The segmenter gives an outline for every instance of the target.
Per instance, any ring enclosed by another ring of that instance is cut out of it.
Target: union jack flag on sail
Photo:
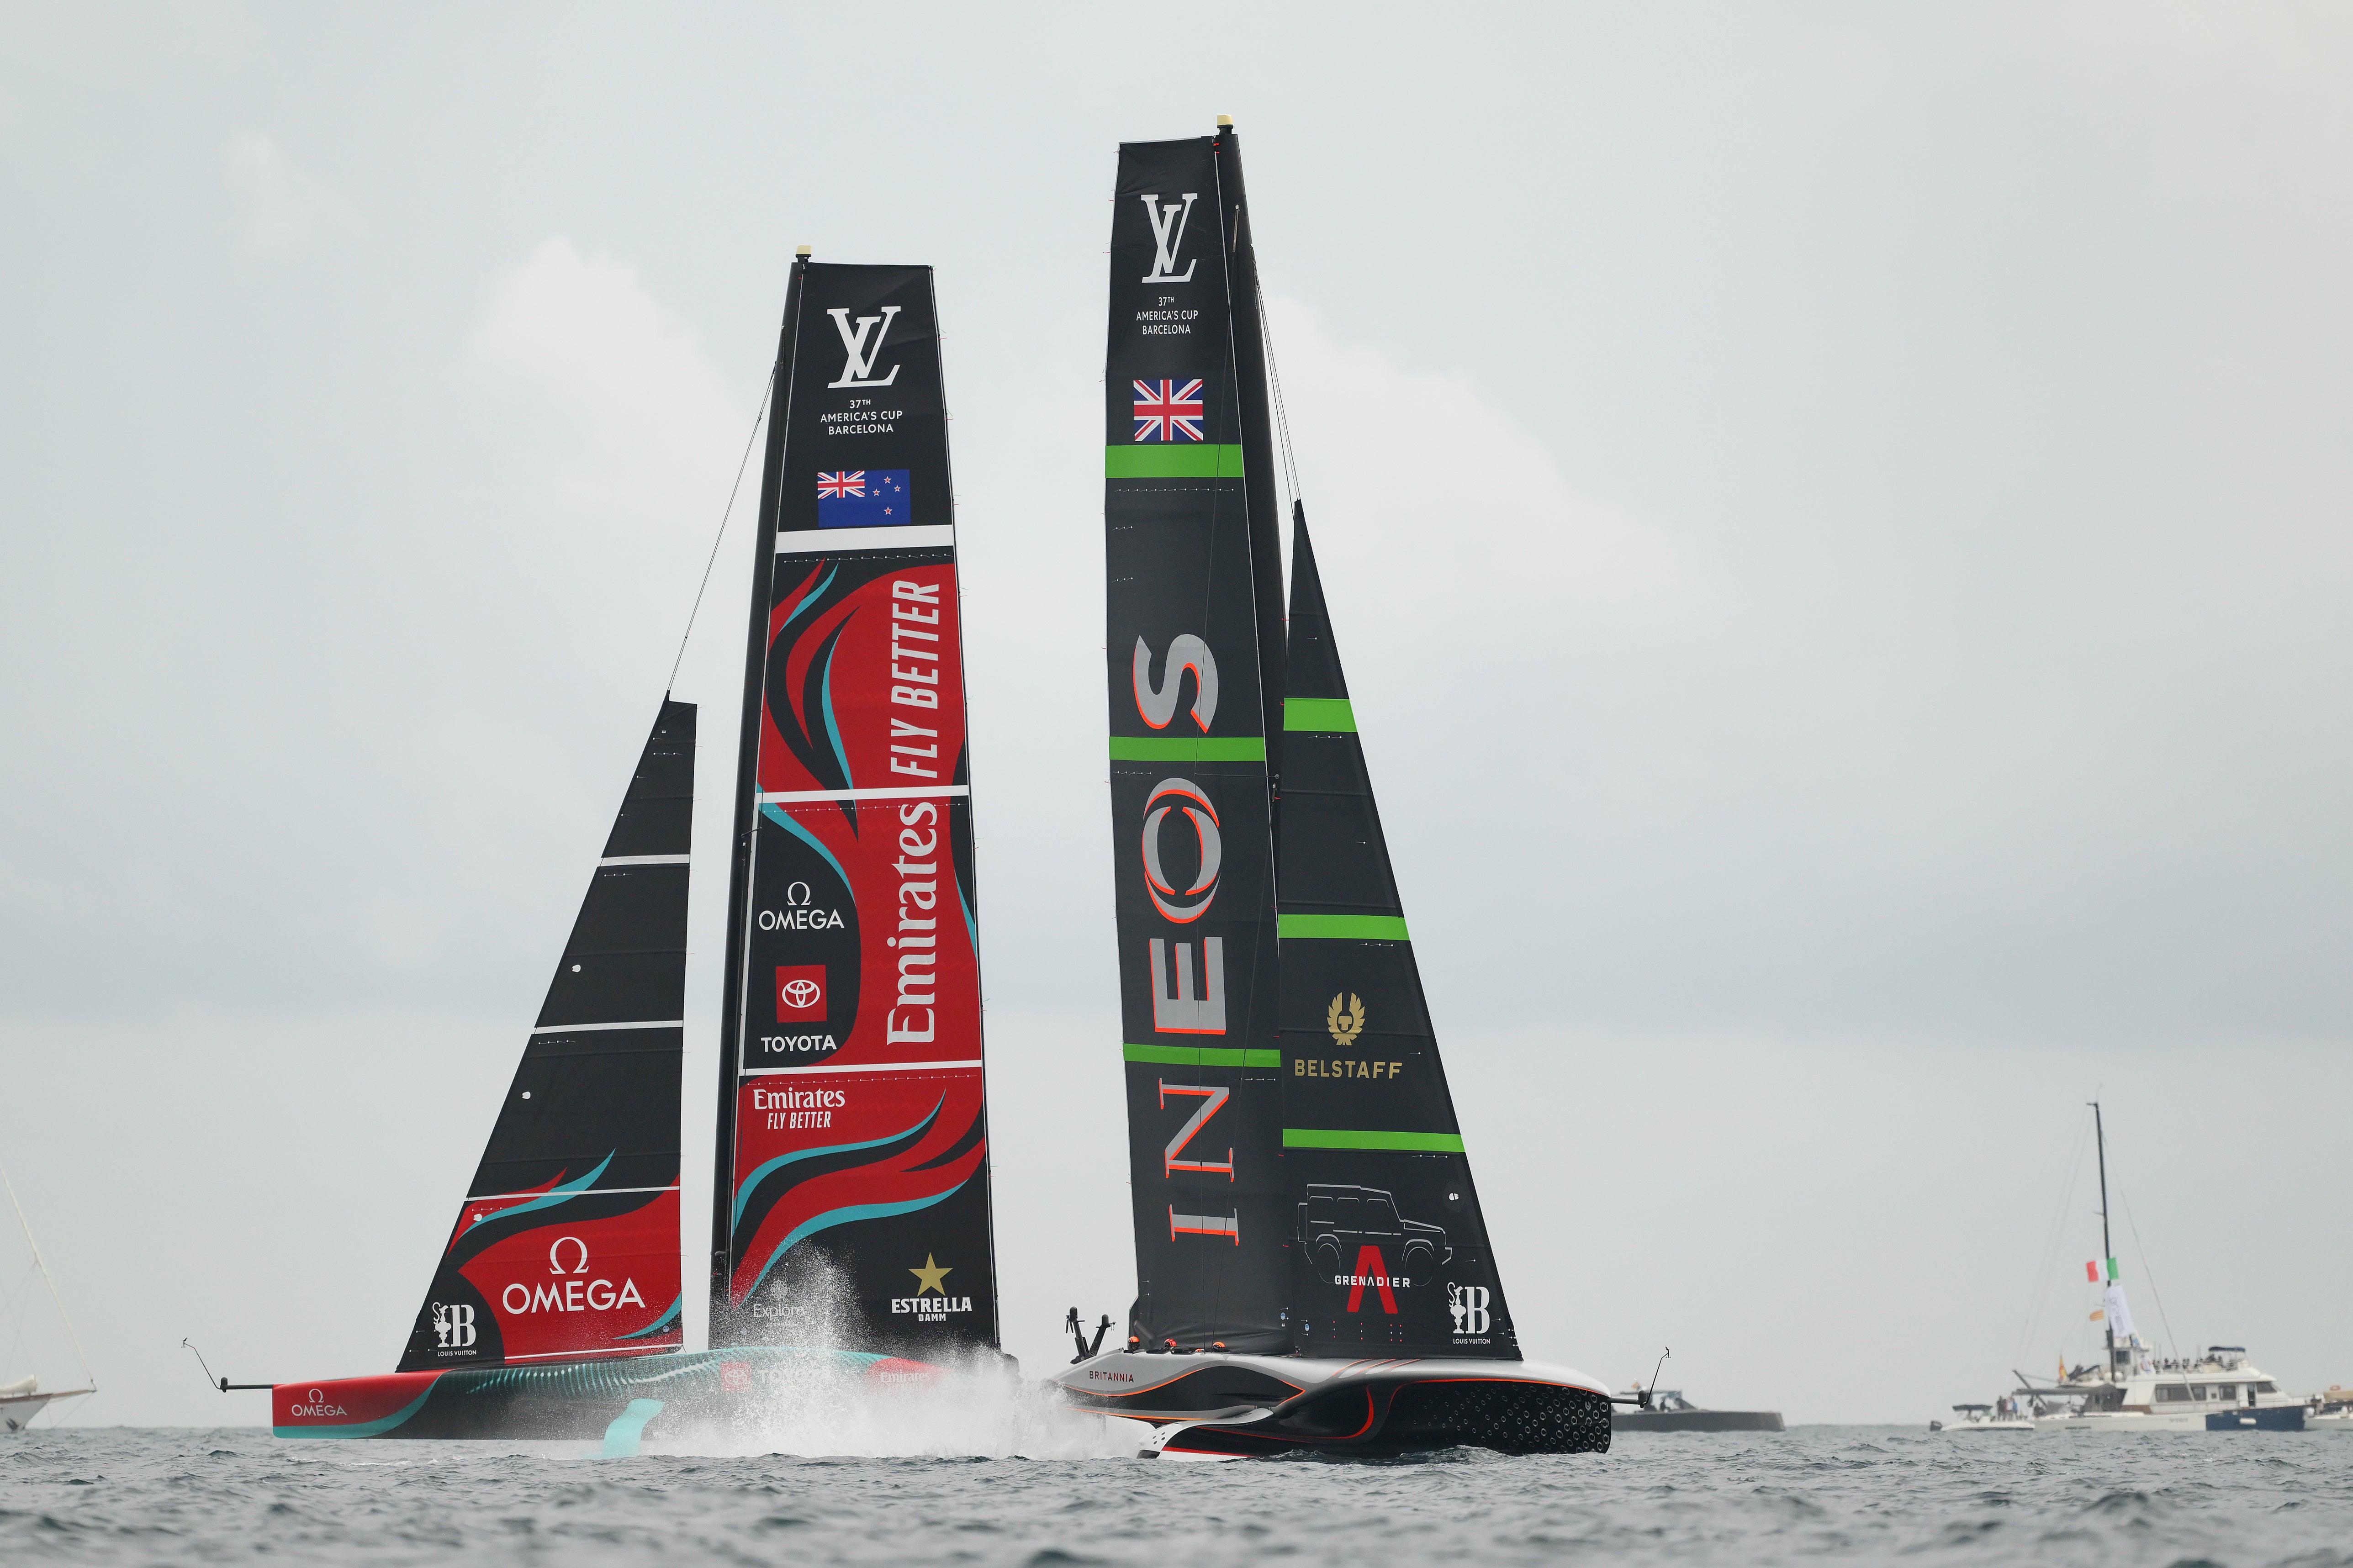
[[[820,498],[841,499],[864,496],[864,470],[829,473],[820,472],[818,478],[818,493]]]
[[[1184,439],[1198,442],[1205,439],[1200,421],[1203,416],[1202,380],[1197,378],[1179,386],[1166,379],[1155,384],[1137,379],[1133,382],[1134,395],[1135,441]]]

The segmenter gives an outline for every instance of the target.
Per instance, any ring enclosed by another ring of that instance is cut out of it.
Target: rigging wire
[[[2137,1256],[2147,1279],[2152,1299],[2157,1304],[2165,1331],[2169,1357],[2179,1360],[2178,1343],[2162,1303],[2148,1251],[2139,1237],[2128,1199],[2119,1184],[2117,1194],[2127,1212],[2128,1227],[2133,1235]]]
[[[35,1268],[38,1269],[74,1349],[82,1371],[85,1384],[95,1389],[95,1380],[69,1317],[40,1256],[37,1243],[4,1166],[0,1166],[0,1188],[5,1188],[31,1252]]]
[[[2052,1223],[2042,1265],[2036,1277],[2038,1281],[2015,1355],[2021,1361],[2031,1349],[2031,1341],[2038,1327],[2065,1225],[2072,1208],[2073,1194],[2080,1180],[2084,1155],[2093,1135],[2088,1126],[2080,1134],[2069,1177]]]
[[[665,698],[672,689],[720,549],[732,511],[740,492],[741,481],[773,395],[779,367],[772,366],[772,372],[754,418],[723,516],[681,637],[680,647],[665,687]]]
[[[1258,289],[1257,307],[1271,389],[1271,400],[1281,449],[1287,495],[1296,503],[1300,495],[1295,460],[1271,325],[1266,307],[1265,291],[1262,285]]]

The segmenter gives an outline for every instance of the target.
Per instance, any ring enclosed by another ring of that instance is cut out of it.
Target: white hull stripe
[[[860,788],[843,791],[806,791],[761,793],[755,802],[762,805],[818,802],[961,797],[969,795],[969,785],[947,785]]]
[[[529,1032],[533,1036],[635,1029],[682,1028],[684,1020],[664,1020],[593,1023],[535,1027]]]
[[[777,535],[776,550],[778,554],[837,553],[845,552],[889,549],[954,547],[954,525],[923,525],[781,531]]]
[[[684,865],[689,863],[690,856],[686,854],[668,855],[618,856],[599,858],[598,867],[607,867],[653,865]]]
[[[674,1183],[667,1185],[622,1189],[592,1188],[575,1194],[578,1196],[621,1194],[656,1193],[678,1190],[680,1184]],[[547,1196],[546,1191],[534,1192],[519,1192],[473,1195],[465,1200],[467,1204],[511,1199],[523,1199]]]
[[[743,1076],[748,1077],[835,1073],[918,1071],[979,1068],[985,1064],[977,1058],[969,1060],[892,1063],[827,1064],[807,1067],[747,1069]]]

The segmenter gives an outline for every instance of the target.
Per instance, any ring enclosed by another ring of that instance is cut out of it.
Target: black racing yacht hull
[[[1604,1452],[1611,1446],[1610,1404],[1604,1385],[1567,1368],[1531,1362],[1480,1359],[1340,1359],[1207,1352],[1155,1354],[1117,1350],[1070,1366],[1052,1379],[1073,1406],[1147,1423],[1155,1431],[1143,1457],[1224,1459],[1312,1451],[1367,1458],[1470,1446],[1511,1454]]]

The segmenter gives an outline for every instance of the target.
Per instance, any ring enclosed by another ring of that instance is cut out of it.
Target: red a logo
[[[823,1019],[827,1016],[825,991],[826,969],[823,964],[779,966],[776,973],[776,1018],[779,1023],[807,1019]]]
[[[1391,1280],[1378,1247],[1365,1243],[1360,1247],[1354,1271],[1348,1279],[1350,1292],[1345,1310],[1352,1313],[1359,1311],[1365,1289],[1367,1284],[1375,1285],[1384,1313],[1395,1316],[1398,1310],[1391,1287]]]

